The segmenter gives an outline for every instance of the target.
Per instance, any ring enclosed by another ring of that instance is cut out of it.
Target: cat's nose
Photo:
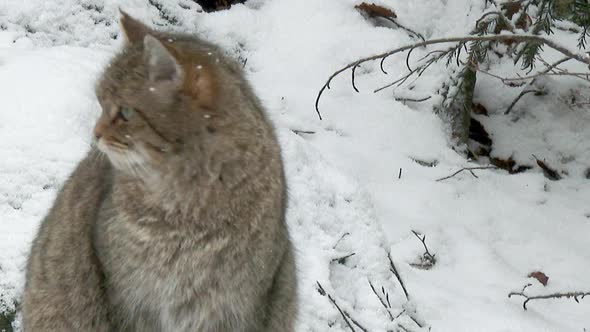
[[[103,135],[104,130],[105,128],[104,124],[100,121],[98,121],[93,130],[94,135],[97,140],[100,139]]]

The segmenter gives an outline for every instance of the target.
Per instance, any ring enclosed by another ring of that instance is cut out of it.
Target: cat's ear
[[[181,67],[176,59],[164,45],[156,38],[148,34],[144,38],[144,52],[146,64],[148,71],[148,76],[151,81],[158,83],[167,83],[180,84],[182,81],[183,72]]]
[[[147,26],[135,19],[130,16],[124,11],[119,7],[120,16],[121,14],[120,23],[121,29],[125,38],[126,42],[131,44],[141,42],[143,41],[145,36],[151,31]]]
[[[213,65],[209,64],[201,65],[194,66],[187,71],[187,83],[185,85],[189,93],[200,106],[209,109],[214,109],[218,94],[218,90],[217,79]]]

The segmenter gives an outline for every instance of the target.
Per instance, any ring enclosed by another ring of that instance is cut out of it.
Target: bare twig
[[[393,98],[397,101],[399,101],[403,103],[408,102],[422,102],[428,100],[432,98],[432,96],[430,96],[426,97],[417,99],[411,98]]]
[[[394,264],[390,253],[388,253],[388,257],[390,264],[390,271],[392,272],[399,282],[401,286],[407,300],[409,300],[409,295],[406,288],[404,283],[397,269]]]
[[[542,90],[530,89],[526,89],[528,90],[523,90],[512,102],[509,106],[504,113],[506,115],[510,113],[510,112],[518,101],[525,95],[529,93],[533,93],[537,96],[546,95],[546,92]]]
[[[404,308],[402,311],[395,316],[394,315],[394,320],[400,317],[405,313],[406,313],[406,311]]]
[[[381,87],[374,90],[373,92],[375,93],[385,89],[394,85],[398,84],[398,86],[402,84],[410,77],[414,74],[418,72],[422,67],[419,67],[411,71],[407,74],[401,77],[393,82]]]
[[[424,167],[435,167],[439,164],[438,160],[427,161],[414,158],[410,158],[412,161]]]
[[[356,320],[353,318],[351,316],[348,312],[344,311],[343,311],[346,316],[358,327],[364,332],[368,332],[368,330]]]
[[[347,255],[341,257],[337,257],[332,259],[331,262],[337,262],[341,264],[344,264],[345,260],[355,255],[357,253],[354,253],[354,252]]]
[[[393,18],[389,17],[382,17],[385,19],[389,21],[398,27],[404,30],[410,34],[422,40],[423,41],[425,41],[425,39],[423,35],[419,33],[418,33],[411,29],[406,27],[398,22]]]
[[[351,81],[353,89],[358,93],[359,91],[356,86],[355,83],[355,72],[358,67],[358,65],[352,68]]]
[[[390,271],[392,272],[399,282],[401,286],[407,300],[409,300],[409,295],[401,276],[398,271],[393,262],[391,255],[391,253],[388,253],[388,257],[390,264]],[[418,320],[410,315],[407,316],[418,326],[423,328],[423,325],[417,321]]]
[[[389,316],[391,321],[394,321],[395,319],[393,315],[390,310],[390,306],[388,306],[382,298],[381,298],[370,280],[369,278],[368,281],[368,282],[372,290],[375,295],[379,300],[382,305],[386,310]]]
[[[410,330],[409,330],[404,326],[402,324],[398,324],[398,325],[402,330],[406,332],[410,332]]]
[[[310,134],[314,134],[317,132],[313,131],[310,131],[294,129],[291,129],[292,132],[298,135],[307,134],[312,135]]]
[[[330,302],[334,305],[341,315],[348,326],[352,332],[356,332],[356,331],[348,319],[346,314],[344,312],[338,305],[332,296],[326,292],[322,286],[319,282],[320,281],[316,281],[316,282],[318,286],[318,292],[323,296],[327,296]]]
[[[569,76],[577,78],[585,81],[590,83],[590,72],[587,73],[583,72],[570,72],[563,70],[559,72],[551,72],[553,73],[545,72],[539,72],[535,74],[525,76],[511,77],[503,77],[481,69],[479,68],[469,67],[473,69],[488,76],[498,79],[503,83],[507,85],[513,86],[516,84],[519,86],[526,84],[525,81],[543,76]]]
[[[409,71],[412,71],[412,68],[410,66],[410,62],[409,62],[411,54],[414,49],[410,49],[407,54],[406,59],[406,65]]]
[[[530,296],[524,293],[524,289],[522,292],[512,292],[508,294],[509,299],[513,296],[520,296],[525,298],[525,301],[523,303],[523,309],[527,311],[527,306],[528,302],[533,300],[548,299],[569,298],[573,298],[578,304],[580,299],[584,299],[585,296],[589,296],[590,292],[575,292],[557,293],[545,295]]]
[[[450,175],[436,180],[438,182],[446,180],[455,176],[464,171],[468,171],[476,178],[478,178],[473,171],[474,170],[493,169],[498,169],[498,167],[494,166],[482,166],[478,167],[469,167],[463,168]]]
[[[512,77],[503,77],[484,70],[472,62],[462,63],[467,65],[472,69],[491,77],[498,79],[507,85],[514,86],[515,83],[522,85],[528,80],[531,80],[543,76],[569,76],[578,78],[587,82],[590,82],[590,72],[570,72],[564,69],[557,67],[561,64],[572,59],[573,58],[566,57],[552,64],[547,63],[541,59],[541,60],[546,66],[543,70],[531,75]]]
[[[345,232],[336,242],[333,246],[332,248],[335,249],[340,242],[347,236],[351,235],[350,234],[349,232]]]
[[[456,42],[463,43],[471,41],[493,41],[534,42],[545,45],[565,55],[570,58],[575,59],[585,64],[590,64],[590,56],[575,53],[551,40],[541,36],[535,35],[523,35],[503,34],[501,35],[469,36],[444,38],[428,40],[396,48],[390,51],[356,60],[341,68],[332,74],[324,84],[318,93],[315,104],[316,112],[321,120],[321,114],[319,111],[319,101],[326,88],[329,88],[329,85],[333,78],[337,76],[341,73],[349,69],[357,66],[365,62],[383,58],[397,53],[423,46],[435,44]]]
[[[424,247],[425,251],[425,252],[422,257],[422,262],[419,264],[412,264],[412,266],[429,269],[430,268],[434,265],[436,264],[436,260],[435,255],[430,253],[427,246],[425,242],[426,236],[419,233],[414,230],[412,230],[412,232],[422,243]]]

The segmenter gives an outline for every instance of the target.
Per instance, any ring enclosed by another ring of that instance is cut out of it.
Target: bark
[[[436,111],[450,127],[452,140],[458,147],[467,143],[469,137],[469,133],[471,117],[471,111],[473,107],[473,97],[476,80],[476,72],[469,67],[465,67],[455,78],[451,78],[451,84],[442,93],[444,100],[442,104],[437,107]]]

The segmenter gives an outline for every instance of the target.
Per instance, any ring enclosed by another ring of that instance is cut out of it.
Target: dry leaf
[[[540,282],[543,286],[547,286],[548,280],[549,279],[544,273],[539,271],[534,271],[536,272],[532,272],[526,277],[533,278],[534,278]]]
[[[473,105],[472,112],[475,114],[488,116],[488,112],[486,108],[481,104],[478,103]]]
[[[540,160],[535,156],[533,154],[533,156],[536,160],[538,166],[541,167],[545,176],[546,177],[551,180],[556,181],[561,179],[561,177],[557,171],[548,166],[545,162]]]
[[[369,4],[365,2],[355,6],[355,8],[361,11],[362,11],[372,17],[380,17],[393,18],[397,18],[397,15],[391,10],[381,6],[374,4]]]

